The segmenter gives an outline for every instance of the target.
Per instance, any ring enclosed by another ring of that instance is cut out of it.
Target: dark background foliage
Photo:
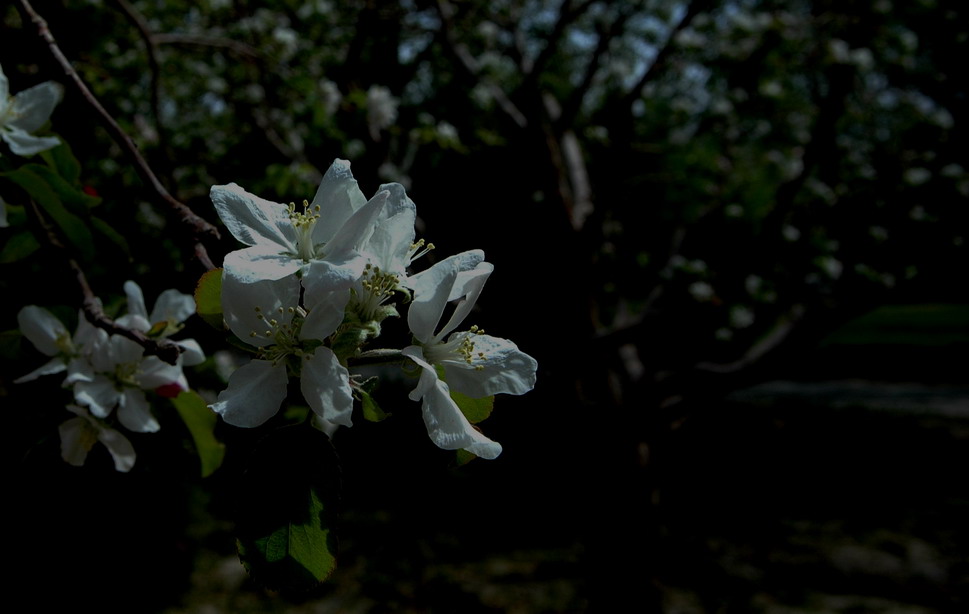
[[[482,430],[505,447],[500,459],[453,467],[453,457],[430,444],[404,379],[386,378],[378,394],[391,419],[342,430],[334,440],[344,476],[340,566],[328,584],[310,595],[283,598],[224,570],[232,557],[233,488],[260,434],[219,426],[229,454],[218,473],[201,480],[183,426],[159,404],[162,433],[133,437],[139,457],[131,475],[115,475],[103,449],[78,470],[59,461],[56,429],[67,393],[51,384],[13,385],[12,380],[45,360],[16,333],[16,312],[32,303],[74,319],[81,295],[61,253],[46,246],[1,263],[3,366],[0,387],[8,441],[17,585],[125,611],[287,611],[323,600],[338,611],[489,612],[667,611],[671,612],[962,611],[967,605],[966,375],[969,287],[966,283],[967,159],[967,9],[944,1],[830,1],[292,2],[115,0],[34,3],[73,66],[138,147],[168,190],[213,224],[209,187],[231,182],[279,203],[309,198],[333,158],[348,158],[365,195],[387,181],[401,181],[419,209],[419,234],[438,247],[421,262],[480,247],[496,267],[473,318],[490,333],[513,340],[539,362],[538,385],[524,397],[500,397]],[[66,85],[50,125],[82,163],[82,181],[103,199],[94,210],[124,241],[97,234],[96,254],[83,265],[95,293],[117,311],[125,279],[136,279],[150,301],[167,287],[190,293],[202,271],[184,228],[155,199],[14,2],[2,7],[0,60],[14,92],[51,78]],[[26,196],[0,179],[12,217],[0,240],[36,230],[18,212]],[[186,328],[210,354],[225,346],[217,332],[194,320]],[[210,361],[188,378],[205,395],[224,385]],[[237,243],[225,232],[204,244],[216,265]],[[6,169],[22,162],[2,149]]]

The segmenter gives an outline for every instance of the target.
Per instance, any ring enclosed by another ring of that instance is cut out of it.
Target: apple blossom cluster
[[[227,329],[252,349],[253,358],[231,374],[227,387],[210,407],[231,425],[256,428],[275,415],[286,397],[290,378],[297,378],[302,395],[312,411],[313,424],[331,436],[339,426],[351,427],[354,399],[364,394],[358,375],[349,373],[355,358],[387,357],[418,377],[409,399],[419,402],[430,439],[442,449],[463,450],[490,460],[500,455],[501,446],[481,433],[463,413],[455,396],[480,399],[503,393],[519,395],[533,389],[538,363],[509,340],[490,336],[475,326],[459,331],[494,268],[477,249],[441,259],[422,272],[411,273],[411,264],[434,248],[415,237],[416,206],[399,183],[383,184],[369,201],[359,188],[347,161],[337,159],[328,169],[312,201],[286,205],[258,198],[235,184],[213,186],[210,195],[219,216],[232,235],[247,247],[226,254],[223,265],[221,305]],[[383,320],[396,316],[405,304],[413,344],[397,350],[367,348],[381,332]]]
[[[143,347],[131,339],[94,327],[79,310],[77,330],[72,336],[63,323],[47,309],[28,304],[18,312],[18,323],[22,334],[42,353],[52,358],[39,368],[16,379],[15,383],[30,382],[42,376],[66,373],[62,386],[72,390],[74,402],[66,408],[76,415],[59,426],[62,458],[71,465],[82,466],[91,448],[99,441],[107,447],[118,471],[127,472],[134,466],[136,456],[132,444],[115,426],[137,433],[156,432],[161,427],[152,412],[147,390],[163,397],[174,397],[189,387],[182,367],[200,364],[206,358],[199,344],[193,339],[171,340],[183,350],[175,364],[169,364],[154,356],[146,356]],[[153,338],[167,338],[182,329],[182,324],[196,309],[193,297],[173,289],[162,291],[149,314],[141,288],[133,280],[124,284],[128,312],[115,321],[119,325],[148,335]]]

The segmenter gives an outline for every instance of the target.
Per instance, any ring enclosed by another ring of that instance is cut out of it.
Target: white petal
[[[324,175],[316,194],[311,202],[311,206],[320,206],[320,218],[313,230],[312,240],[316,243],[324,243],[329,242],[352,215],[358,210],[363,207],[367,200],[359,188],[357,182],[352,175],[349,161],[337,159],[333,162]]]
[[[345,252],[354,251],[359,251],[372,234],[377,217],[387,202],[389,192],[383,191],[376,194],[370,201],[351,216],[323,248],[327,259],[338,257]]]
[[[448,361],[444,363],[446,379],[451,388],[474,399],[498,394],[522,395],[534,387],[536,380],[537,361],[523,352],[511,341],[487,335],[473,335],[475,357],[470,365],[463,361]],[[478,352],[483,353],[483,357],[477,356]]]
[[[450,296],[451,300],[457,297],[465,297],[457,303],[447,323],[437,332],[435,339],[441,339],[460,325],[473,308],[488,278],[493,270],[493,265],[486,262],[481,262],[473,270],[459,272],[454,282]]]
[[[74,346],[83,353],[89,353],[99,345],[107,342],[109,336],[106,331],[91,324],[82,310],[78,309],[78,324],[73,339]]]
[[[293,315],[289,310],[298,306],[300,291],[300,280],[294,276],[271,281],[258,281],[251,283],[243,283],[228,275],[223,275],[222,293],[221,298],[224,316],[227,324],[231,331],[244,342],[258,347],[262,347],[275,344],[275,332],[267,320],[274,318],[279,326],[291,323]]]
[[[307,291],[306,306],[309,310],[301,328],[299,338],[303,340],[316,340],[323,341],[333,333],[339,327],[343,320],[346,306],[350,298],[350,290],[341,290],[327,294],[323,297],[315,296],[316,302],[311,302]]]
[[[135,378],[138,384],[142,389],[150,390],[175,383],[179,383],[184,381],[184,377],[181,366],[168,364],[156,356],[147,356],[140,362]]]
[[[314,304],[325,300],[334,292],[349,289],[352,284],[361,278],[366,266],[366,258],[354,252],[343,253],[340,258],[314,261],[308,264],[303,271],[302,284],[306,291],[306,299],[309,304]]]
[[[151,324],[146,317],[136,314],[128,313],[116,319],[116,323],[123,327],[144,332],[148,332],[151,328]]]
[[[14,96],[14,109],[18,116],[8,124],[27,132],[33,132],[41,127],[49,120],[54,108],[60,100],[63,94],[63,87],[56,82],[48,81],[23,90]]]
[[[22,383],[34,380],[41,376],[59,373],[67,370],[67,365],[63,358],[59,357],[55,357],[40,367],[29,373],[14,380],[14,383]]]
[[[194,366],[202,363],[205,359],[205,354],[200,345],[195,339],[181,339],[174,342],[183,350],[180,358],[182,366]]]
[[[88,453],[96,440],[95,429],[97,428],[84,417],[74,417],[60,424],[58,428],[60,439],[61,456],[64,461],[74,466],[83,466]]]
[[[403,276],[409,263],[408,255],[415,238],[416,206],[406,194],[401,184],[383,184],[378,191],[388,191],[388,200],[376,221],[374,231],[364,250],[382,270]]]
[[[105,427],[101,427],[98,433],[98,440],[105,445],[112,457],[114,462],[115,469],[120,472],[127,472],[134,466],[136,458],[135,450],[130,442],[123,434],[116,430]]]
[[[235,183],[226,185],[218,185],[211,188],[210,195],[219,216],[230,232],[237,240],[249,246],[262,245],[273,245],[279,247],[281,251],[294,251],[296,235],[289,217],[289,211],[287,206],[269,201],[249,193]]]
[[[75,399],[77,403],[90,409],[91,413],[98,417],[103,418],[107,417],[120,400],[120,393],[116,388],[113,382],[103,375],[96,375],[91,382],[78,382],[74,387]]]
[[[0,100],[7,101],[9,97],[9,83],[8,79],[4,73],[0,65]]]
[[[42,353],[48,356],[55,356],[61,351],[56,342],[59,337],[69,338],[69,334],[63,323],[47,310],[33,305],[28,305],[20,309],[17,318],[19,327],[24,336]]]
[[[45,137],[39,137],[31,135],[26,132],[10,125],[0,129],[0,136],[8,145],[13,153],[19,156],[30,156],[43,151],[50,149],[59,145],[61,141],[56,137],[51,136]]]
[[[151,413],[149,404],[142,390],[134,388],[126,387],[121,395],[117,414],[120,422],[125,428],[134,432],[155,432],[159,430],[160,425]]]
[[[435,264],[430,268],[410,278],[407,283],[414,290],[414,298],[408,310],[408,324],[411,331],[418,340],[425,344],[434,342],[458,326],[473,306],[491,270],[491,265],[483,262],[484,255],[481,250],[471,250],[447,258]],[[466,302],[459,305],[443,330],[434,334],[448,302],[467,295]]]
[[[420,378],[417,386],[409,393],[408,397],[413,401],[418,401],[427,393],[430,386],[434,385],[436,380],[436,373],[433,366],[424,360],[422,347],[414,345],[406,347],[402,350],[402,354],[411,359],[424,370],[428,370],[435,375],[433,379],[422,377]]]
[[[434,332],[447,304],[450,290],[458,271],[453,260],[445,259],[420,274],[419,278],[411,278],[414,297],[408,308],[408,325],[415,338],[422,343],[429,343],[434,336]]]
[[[422,413],[429,436],[438,447],[449,450],[464,449],[480,457],[487,459],[496,458],[502,451],[501,445],[489,439],[473,427],[451,398],[447,384],[437,379],[431,370],[424,369],[421,376],[422,380],[433,379],[432,385],[427,386],[427,392],[423,395]]]
[[[109,371],[114,371],[118,365],[136,365],[141,362],[144,352],[144,348],[133,340],[115,334],[110,336],[108,342],[100,349],[104,350],[91,355],[91,361],[96,370],[104,372]]]
[[[251,283],[259,281],[271,281],[294,275],[304,264],[302,260],[278,251],[275,246],[257,246],[231,252],[225,256],[223,263],[225,273],[224,277],[232,277],[244,283]]]
[[[174,289],[167,289],[158,296],[151,312],[149,319],[152,323],[162,322],[183,323],[196,312],[196,304],[193,296]]]
[[[264,423],[277,413],[281,403],[286,396],[288,380],[285,364],[281,363],[274,366],[271,362],[262,360],[253,360],[234,371],[229,381],[228,387],[219,394],[218,401],[209,406],[229,424],[242,427],[257,427]]]
[[[148,313],[143,293],[140,287],[136,282],[130,280],[125,282],[123,287],[126,294],[127,300],[128,314],[136,315],[141,317],[148,321]]]
[[[338,361],[334,353],[328,348],[320,346],[312,355],[303,356],[300,386],[303,396],[314,412],[327,423],[351,426],[351,417],[353,406],[352,392],[349,383],[349,372]]]
[[[79,382],[84,381],[88,382],[93,381],[95,376],[93,366],[86,356],[78,356],[70,360],[67,366],[67,375],[61,386],[67,387]]]

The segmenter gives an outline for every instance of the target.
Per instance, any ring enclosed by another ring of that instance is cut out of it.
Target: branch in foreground
[[[33,8],[28,0],[21,0],[20,4],[24,12],[37,27],[38,33],[48,45],[52,54],[81,95],[97,113],[114,140],[118,143],[133,162],[139,175],[154,191],[156,199],[175,211],[180,221],[190,229],[197,243],[204,237],[219,238],[219,233],[216,227],[194,213],[189,207],[172,196],[162,184],[138,150],[133,141],[100,103],[80,77],[59,47],[46,22]],[[215,268],[201,245],[197,245],[195,252],[202,264],[209,269]]]
[[[82,267],[70,254],[36,204],[31,200],[31,210],[43,230],[49,245],[64,254],[66,262],[74,275],[82,295],[82,308],[85,316],[91,324],[110,333],[123,336],[137,343],[144,348],[146,355],[153,355],[167,363],[174,365],[183,350],[177,344],[167,339],[154,340],[140,331],[122,326],[107,316],[103,310],[101,303],[92,290]]]

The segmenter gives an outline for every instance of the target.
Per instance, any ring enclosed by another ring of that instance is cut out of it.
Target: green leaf
[[[194,443],[200,459],[202,477],[207,477],[216,471],[222,464],[225,453],[225,445],[216,439],[214,433],[218,416],[209,408],[204,400],[196,392],[188,390],[180,393],[178,397],[171,399],[172,402],[189,431]]]
[[[488,418],[492,412],[494,404],[494,395],[477,399],[475,399],[454,390],[450,388],[450,396],[471,424],[475,424]],[[435,370],[438,376],[442,381],[446,381],[444,367],[439,365],[435,365]]]
[[[327,579],[336,567],[336,540],[334,528],[336,523],[340,489],[340,471],[335,451],[327,436],[305,423],[279,429],[266,436],[253,451],[239,487],[237,527],[237,537],[240,559],[254,580],[267,588],[294,595],[311,590]]]
[[[465,465],[478,457],[474,454],[468,451],[463,449],[456,450],[456,466],[461,466]]]
[[[66,141],[61,138],[61,145],[45,151],[40,154],[43,160],[70,184],[75,185],[80,182],[81,167],[80,163],[74,155],[70,147]]]
[[[221,302],[222,268],[217,268],[203,274],[196,287],[194,294],[197,312],[202,319],[215,328],[225,330]]]
[[[0,264],[4,264],[18,261],[23,259],[35,252],[41,246],[36,238],[28,231],[23,231],[11,236],[0,252]]]
[[[47,214],[63,233],[66,238],[78,249],[83,259],[88,261],[93,260],[94,252],[94,244],[91,232],[83,219],[67,210],[57,193],[43,177],[32,171],[30,167],[45,168],[38,165],[26,165],[4,175],[25,190],[30,196]]]
[[[473,424],[480,422],[488,418],[493,410],[494,402],[494,396],[490,396],[479,399],[474,399],[452,389],[450,392],[451,397],[468,420]]]
[[[373,422],[379,422],[389,417],[390,414],[383,411],[369,393],[363,390],[359,389],[356,392],[360,393],[363,417],[367,420]]]
[[[24,167],[42,178],[48,183],[67,207],[77,215],[86,215],[89,208],[93,207],[101,202],[101,198],[84,193],[78,184],[70,182],[58,174],[55,169],[46,166],[35,164],[29,164]]]

